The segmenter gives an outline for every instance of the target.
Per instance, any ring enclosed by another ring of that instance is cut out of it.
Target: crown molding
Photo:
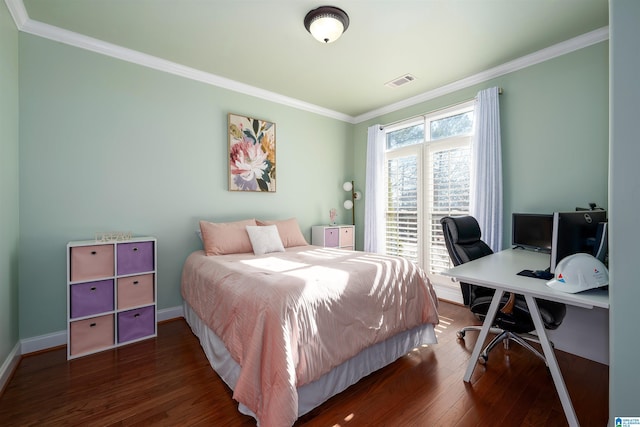
[[[4,0],[17,28],[21,31],[25,23],[29,18],[26,9],[22,0]]]
[[[18,30],[27,33],[79,48],[105,55],[132,63],[197,81],[280,104],[347,122],[353,123],[352,116],[325,108],[293,98],[189,67],[170,61],[70,31],[44,23],[30,19],[27,13],[22,0],[5,0]]]
[[[355,117],[273,92],[209,73],[113,44],[30,19],[22,0],[4,0],[8,8],[18,30],[27,33],[150,68],[269,101],[353,124],[356,124],[424,102],[554,58],[578,50],[609,39],[609,27],[607,26],[573,38],[482,72],[429,91],[363,114]]]
[[[354,118],[354,125],[374,118],[389,113],[446,95],[454,92],[522,69],[575,51],[609,39],[609,27],[606,26],[554,45],[482,72],[418,95],[384,107],[365,113]]]

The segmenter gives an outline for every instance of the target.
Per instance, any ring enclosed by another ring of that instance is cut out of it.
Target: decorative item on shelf
[[[330,221],[330,225],[336,225],[337,214],[337,210],[335,208],[331,208],[329,212]]]
[[[355,225],[355,210],[354,201],[361,199],[361,193],[355,190],[354,181],[348,181],[343,183],[343,189],[351,193],[351,199],[344,202],[344,208],[348,210],[352,210],[352,224]]]
[[[349,25],[349,18],[345,11],[339,8],[331,6],[321,6],[307,13],[304,19],[304,25],[307,30],[314,38],[323,43],[330,43],[336,41],[347,29]]]
[[[118,242],[131,240],[133,235],[131,231],[126,232],[95,232],[95,242]]]

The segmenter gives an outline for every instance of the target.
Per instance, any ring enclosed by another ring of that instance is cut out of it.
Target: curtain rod
[[[411,117],[395,121],[384,125],[380,125],[380,131],[390,126],[417,118],[426,116],[427,114],[431,114],[451,108],[468,102],[476,99],[476,97],[472,97],[474,98],[467,99],[438,109]],[[498,87],[498,93],[499,95],[503,94],[503,89],[500,87]]]

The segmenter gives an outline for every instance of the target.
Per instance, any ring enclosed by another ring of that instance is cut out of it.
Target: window
[[[429,275],[434,284],[451,286],[451,281],[438,274],[451,266],[441,230],[440,219],[447,215],[468,213],[469,203],[471,152],[470,148],[473,129],[473,103],[469,102],[444,111],[440,111],[422,118],[405,122],[386,129],[385,176],[387,186],[386,205],[386,253],[404,257],[421,265]]]

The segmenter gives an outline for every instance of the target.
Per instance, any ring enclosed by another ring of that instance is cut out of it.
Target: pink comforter
[[[367,347],[420,324],[438,322],[436,296],[428,279],[422,270],[403,258],[309,246],[289,248],[285,252],[262,255],[244,254],[205,256],[203,250],[192,253],[185,262],[182,277],[182,295],[200,317],[223,341],[229,352],[241,368],[233,397],[253,411],[262,427],[292,426],[297,418],[297,387],[313,381]]]

